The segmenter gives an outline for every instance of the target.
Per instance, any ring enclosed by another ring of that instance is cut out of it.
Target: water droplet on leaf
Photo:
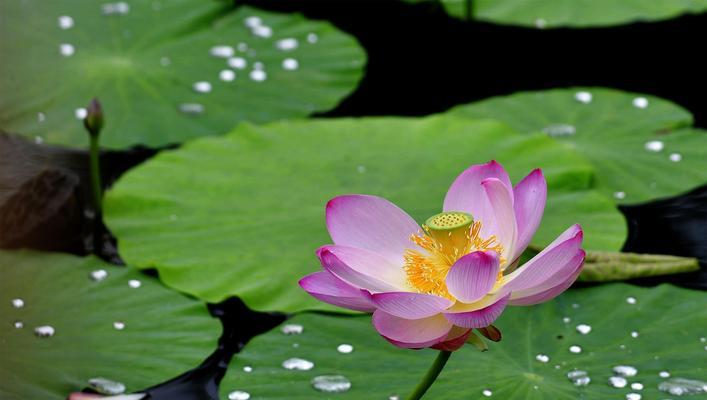
[[[126,391],[126,387],[123,383],[115,381],[100,377],[95,378],[88,379],[88,386],[98,393],[106,395],[118,395],[122,394]]]
[[[626,387],[627,383],[627,381],[624,377],[618,376],[613,376],[608,379],[608,382],[609,386],[616,388],[622,388]]]
[[[54,336],[55,332],[55,330],[52,326],[46,325],[35,328],[34,332],[37,337],[45,338]]]
[[[298,358],[291,358],[286,360],[282,363],[282,367],[288,370],[304,370],[304,371],[312,369],[315,364],[310,361],[304,359]]]
[[[593,97],[591,93],[586,91],[580,91],[575,94],[575,99],[579,102],[585,104],[589,104],[592,100]]]
[[[567,378],[572,382],[574,386],[587,386],[591,382],[591,378],[588,375],[586,371],[580,370],[574,370],[567,373]]]
[[[108,274],[106,270],[102,269],[98,269],[100,270],[95,270],[90,273],[90,278],[94,281],[98,282],[102,281],[107,278]]]
[[[580,334],[585,335],[591,332],[592,329],[591,326],[590,326],[586,324],[581,324],[576,326],[576,329]]]
[[[304,329],[302,325],[298,324],[286,324],[281,327],[281,332],[286,335],[298,335],[302,333]]]
[[[574,354],[578,354],[582,352],[582,348],[580,346],[576,345],[573,345],[569,347],[569,351]]]
[[[339,353],[348,354],[352,352],[353,350],[353,346],[349,344],[340,344],[337,348],[337,350]]]
[[[72,28],[74,25],[74,21],[72,17],[64,15],[58,17],[58,24],[59,28],[64,30]]]
[[[647,108],[649,103],[648,101],[649,100],[644,97],[638,97],[634,98],[632,103],[634,107],[641,109],[643,109]]]
[[[228,399],[231,400],[246,400],[250,399],[250,395],[249,393],[244,391],[236,390],[237,391],[233,391],[228,394]]]
[[[351,387],[351,382],[345,376],[341,375],[323,375],[312,378],[311,383],[312,387],[319,391],[329,393],[340,393],[348,391]]]
[[[690,395],[703,393],[707,393],[707,382],[682,378],[673,378],[660,383],[658,387],[659,390],[670,394],[676,396]]]
[[[613,367],[613,372],[623,377],[635,377],[638,371],[635,367],[626,365],[620,365]]]

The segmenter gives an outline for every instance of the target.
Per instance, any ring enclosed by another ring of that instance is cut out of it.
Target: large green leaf
[[[18,252],[0,252],[0,393],[1,399],[65,399],[68,393],[86,388],[88,379],[102,377],[123,382],[129,391],[140,390],[171,378],[199,364],[215,347],[220,331],[219,320],[210,317],[205,305],[165,288],[156,280],[132,269],[112,266],[97,259],[22,251]],[[34,330],[42,325],[55,328],[54,336],[42,338],[36,336]],[[97,270],[107,271],[107,277],[101,281],[90,280],[90,273]],[[12,299],[21,299],[25,303],[22,308],[13,308]],[[136,289],[129,285],[129,280],[137,280],[142,284]],[[114,327],[116,321],[125,325],[121,331]],[[16,321],[24,325],[20,328],[15,328]]]
[[[385,118],[328,120],[275,123],[267,126],[241,125],[226,137],[202,139],[187,144],[181,150],[165,152],[127,174],[107,196],[105,210],[107,223],[119,241],[120,254],[131,264],[143,268],[157,268],[164,283],[214,303],[230,295],[240,295],[250,307],[260,310],[292,310],[327,307],[304,294],[296,284],[298,279],[318,268],[314,250],[330,241],[324,224],[324,206],[329,199],[340,194],[361,193],[385,196],[422,221],[440,210],[445,193],[454,178],[471,164],[497,159],[507,168],[515,182],[536,167],[543,167],[549,183],[551,194],[544,221],[534,243],[544,245],[574,222],[583,223],[588,248],[618,250],[625,237],[624,221],[609,199],[588,189],[593,173],[573,152],[543,135],[520,135],[498,122],[449,117],[435,117],[423,119]]]
[[[106,114],[106,126],[101,142],[108,147],[123,147],[135,144],[162,145],[200,136],[223,134],[242,120],[258,122],[303,116],[333,107],[355,87],[361,76],[365,55],[353,38],[338,31],[326,22],[308,21],[301,16],[272,13],[245,6],[234,8],[232,1],[208,0],[133,1],[110,3],[82,0],[62,1],[13,0],[0,2],[0,56],[4,61],[0,65],[0,128],[43,138],[48,142],[82,146],[88,141],[81,122],[74,114],[94,96],[100,97]],[[212,47],[225,45],[234,48],[235,56],[246,59],[247,67],[243,69],[229,67],[227,58],[211,56]],[[255,36],[246,24],[248,17],[259,17],[262,25],[271,28],[271,37]],[[266,81],[255,81],[248,76],[260,61],[266,73]],[[123,7],[129,6],[127,14],[101,15],[105,7]],[[291,50],[281,50],[278,45],[280,39],[296,39],[298,47]],[[211,93],[199,93],[193,86],[202,81],[211,83]],[[222,70],[236,71],[235,81],[222,81],[219,75]],[[298,61],[297,70],[287,70],[283,64],[288,57]],[[61,44],[72,45],[73,55],[66,57],[60,54]]]
[[[642,21],[653,21],[671,18],[684,13],[699,13],[707,10],[707,0],[664,0],[656,1],[634,0],[507,0],[474,0],[472,14],[474,19],[496,23],[544,28],[571,27],[579,28],[586,27],[598,27],[616,25]],[[464,0],[441,0],[449,14],[462,18],[466,17],[467,13],[466,9],[468,1]]]
[[[521,132],[545,132],[575,149],[589,160],[597,171],[597,189],[621,203],[633,203],[680,194],[707,182],[707,169],[704,164],[707,157],[707,136],[704,131],[690,128],[692,117],[688,112],[672,103],[652,96],[645,96],[602,88],[574,88],[522,93],[494,98],[454,108],[449,114],[460,116],[491,118],[502,120]]]
[[[484,390],[492,391],[491,399],[623,399],[628,392],[637,392],[649,400],[671,397],[656,388],[664,379],[658,373],[666,371],[674,377],[704,379],[707,365],[707,353],[704,348],[704,324],[707,319],[703,293],[664,285],[649,289],[620,284],[568,291],[554,301],[539,306],[507,308],[496,324],[503,333],[503,341],[489,344],[489,351],[480,354],[471,344],[454,353],[446,367],[425,398],[434,399],[480,399]],[[232,390],[241,390],[251,394],[250,400],[276,399],[384,399],[397,394],[402,400],[414,387],[431,364],[436,350],[413,351],[395,348],[379,336],[371,325],[369,316],[341,316],[301,314],[286,323],[303,325],[301,335],[284,335],[279,328],[256,338],[234,359],[221,385],[222,398]],[[339,373],[351,381],[351,389],[345,393],[331,394],[314,391],[309,382],[314,376]],[[627,378],[629,383],[643,383],[643,390],[613,388],[606,383],[613,374],[612,368],[621,365],[634,366],[638,371],[637,376]],[[285,370],[281,364],[293,356],[315,363],[311,370]],[[575,387],[566,374],[575,369],[586,371],[592,381],[586,387]],[[336,350],[341,343],[353,346],[352,353],[342,354]],[[592,330],[584,336],[575,329],[578,324],[588,324]],[[568,348],[577,345],[583,350],[573,355]],[[537,361],[537,355],[549,356],[549,362]],[[636,304],[629,304],[626,299],[633,296]],[[639,334],[635,339],[630,333],[634,331]],[[249,374],[242,370],[250,366]]]

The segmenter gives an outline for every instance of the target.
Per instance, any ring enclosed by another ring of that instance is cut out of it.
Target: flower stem
[[[100,171],[99,160],[99,152],[100,152],[98,140],[98,135],[90,135],[90,170],[92,194],[92,205],[97,215],[102,214],[102,191]]]
[[[440,351],[434,362],[430,367],[426,374],[415,389],[413,393],[408,397],[408,400],[420,400],[434,382],[439,375],[453,352],[447,351]]]

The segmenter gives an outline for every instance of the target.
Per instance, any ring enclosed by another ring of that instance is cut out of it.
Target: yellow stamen
[[[404,268],[410,285],[420,293],[433,294],[455,300],[447,290],[445,280],[451,266],[461,257],[475,251],[494,251],[500,255],[504,248],[493,235],[485,239],[481,238],[480,233],[482,225],[480,221],[473,221],[470,215],[462,213],[443,213],[432,217],[422,226],[423,232],[411,235],[410,240],[425,250],[426,254],[417,250],[407,249],[404,256]],[[500,263],[504,264],[505,260],[501,258]],[[499,272],[499,280],[503,274]]]

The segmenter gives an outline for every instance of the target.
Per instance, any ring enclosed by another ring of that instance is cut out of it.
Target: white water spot
[[[249,373],[253,371],[253,370],[252,366],[244,366],[243,369],[244,372]]]
[[[286,335],[298,335],[303,333],[304,328],[302,325],[298,324],[286,324],[281,327],[281,332]]]
[[[256,61],[253,65],[253,69],[258,70],[264,70],[264,64],[262,62],[258,61]]]
[[[122,330],[125,329],[125,323],[121,321],[116,321],[112,323],[114,324],[113,325],[114,329],[118,330]]]
[[[644,109],[648,107],[649,103],[648,99],[644,97],[635,97],[632,102],[633,106],[640,109]]]
[[[574,309],[576,309],[580,308],[580,304],[576,303],[574,303],[570,306]]]
[[[657,140],[653,140],[653,141],[646,142],[644,146],[647,151],[654,152],[659,152],[663,150],[664,148],[664,143],[661,141]]]
[[[140,280],[134,279],[132,279],[128,281],[128,286],[135,289],[138,288],[140,288],[142,284]]]
[[[534,22],[535,27],[538,29],[543,29],[547,26],[547,22],[545,19],[541,18],[536,18]]]
[[[178,107],[178,109],[181,113],[189,115],[199,115],[205,113],[205,106],[199,103],[181,103]],[[170,220],[176,220],[176,218],[172,219],[170,215]]]
[[[539,362],[543,363],[547,363],[550,361],[550,357],[544,354],[537,354],[535,357],[535,359]]]
[[[319,391],[329,393],[340,393],[348,391],[351,387],[351,383],[349,379],[342,375],[323,375],[315,377],[311,380],[311,384],[313,388]]]
[[[366,173],[367,169],[366,166],[362,165],[358,165],[360,166],[357,166],[357,172],[361,174]]]
[[[682,159],[682,155],[679,153],[671,153],[669,156],[670,161],[675,162],[680,162]]]
[[[337,351],[340,353],[344,354],[348,354],[352,352],[353,350],[354,349],[352,345],[348,344],[341,344],[337,347]]]
[[[587,372],[582,370],[574,370],[567,373],[567,377],[573,384],[573,385],[578,387],[583,386],[587,386],[591,382],[591,378],[589,377]]]
[[[12,299],[11,302],[12,306],[17,309],[23,308],[25,304],[23,299],[19,298],[14,298],[16,299]]]
[[[250,72],[249,76],[253,81],[260,82],[264,81],[267,79],[267,75],[265,71],[259,69],[255,69],[251,71]]]
[[[296,70],[299,68],[299,64],[297,60],[293,58],[285,58],[282,63],[282,67],[283,69],[291,71]]]
[[[106,270],[102,269],[97,269],[99,270],[95,270],[90,273],[90,278],[94,281],[98,282],[102,281],[107,278],[108,274]]]
[[[55,335],[55,330],[52,326],[46,325],[35,328],[34,332],[36,336],[42,338],[51,337]]]
[[[249,393],[244,391],[236,390],[237,391],[233,391],[228,394],[228,399],[231,400],[246,400],[250,399],[250,395]]]
[[[24,323],[21,321],[15,321],[13,325],[15,329],[20,329],[24,327]]]
[[[124,2],[118,2],[114,3],[106,3],[101,6],[101,10],[103,15],[107,16],[116,15],[126,15],[130,12],[130,7],[128,3]]]
[[[236,78],[236,73],[232,70],[229,69],[225,69],[219,72],[219,79],[223,81],[229,82],[235,80]]]
[[[75,47],[71,44],[66,43],[62,43],[59,47],[59,53],[63,56],[65,57],[69,57],[75,54]]]
[[[627,382],[626,378],[619,376],[613,376],[608,379],[608,382],[609,386],[616,388],[622,388],[626,387],[628,382]]]
[[[74,115],[76,119],[81,120],[85,119],[87,115],[87,110],[84,108],[78,108],[74,110]]]
[[[206,81],[198,81],[193,84],[193,90],[198,93],[207,93],[211,92],[212,88],[212,86],[210,82]]]
[[[578,354],[582,352],[582,348],[580,346],[576,345],[573,345],[569,347],[569,351],[574,354]]]
[[[565,324],[569,323],[571,322],[571,318],[567,317],[563,317],[563,319],[562,319]]]
[[[642,396],[640,394],[636,393],[629,393],[627,394],[626,395],[626,400],[641,400]]]
[[[614,198],[621,200],[626,198],[626,193],[622,191],[616,191],[618,192],[614,192]]]
[[[571,136],[576,134],[576,129],[573,125],[567,124],[554,124],[546,126],[542,129],[548,136],[555,137],[560,137]]]
[[[488,389],[484,389],[482,392],[482,395],[486,397],[491,397],[493,393],[492,391]]]
[[[669,378],[671,376],[669,372],[667,371],[660,371],[658,375],[662,378]]]
[[[235,53],[235,51],[233,47],[226,45],[218,45],[211,47],[211,48],[209,52],[211,56],[219,58],[227,58],[232,57]]]
[[[400,400],[400,397],[397,395],[392,395],[388,397],[388,400]]]
[[[60,29],[65,30],[72,28],[74,25],[74,20],[71,16],[63,15],[58,17],[58,25]]]
[[[35,144],[39,144],[38,145],[43,143],[44,141],[44,139],[40,136],[35,136],[34,140]]]
[[[584,324],[580,324],[576,326],[577,333],[578,332],[583,335],[585,335],[591,332],[592,329],[590,325]]]
[[[314,367],[314,363],[308,360],[300,358],[291,358],[286,360],[282,364],[282,368],[289,370],[302,370],[304,371],[312,369]]]
[[[632,390],[636,390],[638,391],[643,390],[644,387],[642,383],[636,382],[635,382],[630,385],[630,386]]]
[[[638,371],[635,367],[627,365],[619,365],[614,367],[613,368],[613,372],[620,376],[625,377],[635,377]]]
[[[263,25],[262,25],[251,28],[251,32],[254,36],[262,38],[268,38],[272,37],[273,33],[273,31],[271,27]]]
[[[315,33],[309,33],[307,36],[307,42],[311,44],[317,43],[319,38],[318,39],[318,35]]]
[[[244,23],[246,27],[251,28],[262,25],[262,23],[263,23],[261,18],[257,16],[250,16],[246,18],[245,17]]]
[[[670,394],[676,396],[690,395],[703,393],[707,393],[707,382],[682,378],[673,378],[660,383],[658,387],[659,390]]]
[[[169,57],[163,56],[160,60],[160,65],[164,67],[171,65],[171,60]]]
[[[276,47],[280,50],[285,51],[289,51],[293,50],[297,48],[299,44],[297,39],[293,38],[283,38],[285,39],[281,39],[276,42]]]
[[[637,338],[639,336],[639,332],[637,331],[632,331],[630,334],[631,337],[633,338]]]
[[[231,68],[238,69],[242,69],[246,68],[247,64],[247,60],[245,58],[239,57],[232,57],[228,59],[227,63]]]
[[[126,386],[121,382],[114,381],[100,377],[95,378],[88,379],[88,386],[100,394],[107,395],[118,395],[123,394],[126,390]]]
[[[242,52],[246,52],[248,50],[248,46],[246,43],[242,42],[239,42],[237,46],[238,51]]]
[[[575,100],[579,102],[584,104],[588,104],[592,101],[593,97],[591,93],[586,91],[580,91],[576,93],[575,94]]]
[[[40,113],[37,113],[37,119],[39,123],[43,123],[46,119],[46,115],[42,112],[38,112]]]
[[[632,297],[627,297],[626,300],[627,303],[632,305],[637,303],[637,299],[636,298],[631,296]]]

